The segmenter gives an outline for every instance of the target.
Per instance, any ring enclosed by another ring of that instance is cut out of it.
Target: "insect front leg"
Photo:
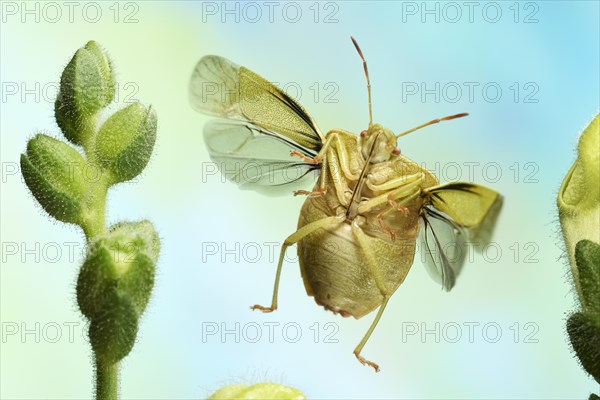
[[[257,304],[251,307],[252,310],[260,310],[264,312],[271,312],[277,309],[277,305],[279,285],[280,278],[285,252],[288,247],[297,242],[311,233],[319,229],[339,224],[344,220],[345,216],[343,213],[337,216],[333,216],[321,219],[308,224],[299,229],[287,238],[285,240],[282,245],[279,258],[275,281],[271,306],[269,307],[262,306]]]
[[[327,192],[327,188],[326,187],[321,189],[311,191],[303,190],[297,190],[293,192],[294,196],[303,195],[314,198],[315,197],[319,197],[323,195]]]
[[[323,179],[328,179],[327,183],[331,182],[332,183],[339,202],[342,206],[348,206],[348,200],[345,195],[348,190],[347,180],[352,179],[346,174],[344,164],[348,158],[338,157],[337,152],[331,149],[326,159],[325,164],[328,174],[326,174],[324,170]]]
[[[328,137],[337,137],[338,140],[332,144],[329,148],[322,164],[322,168],[319,183],[319,189],[311,191],[305,191],[303,190],[294,192],[294,195],[302,194],[311,197],[317,197],[325,194],[328,190],[328,184],[332,183],[339,202],[346,206],[349,200],[344,196],[348,190],[347,181],[356,179],[359,173],[353,174],[349,155],[348,154],[349,150],[344,146],[339,138],[339,133],[333,130]]]
[[[331,154],[331,150],[335,149],[340,161],[340,166],[345,175],[348,179],[355,180],[359,177],[361,171],[352,171],[349,152],[352,150],[345,147],[343,140],[339,137],[342,135],[349,135],[349,133],[341,130],[332,130],[327,135],[326,139],[317,155],[314,157],[309,157],[295,150],[290,153],[293,156],[299,157],[306,162],[318,164],[327,156]]]
[[[325,162],[321,168],[321,173],[319,177],[319,189],[311,191],[302,190],[298,190],[294,192],[294,196],[301,195],[305,195],[309,197],[319,197],[323,195],[327,192],[327,178],[329,169],[328,166],[328,162]]]

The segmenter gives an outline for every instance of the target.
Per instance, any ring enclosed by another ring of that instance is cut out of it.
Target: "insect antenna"
[[[363,65],[366,78],[367,82],[368,96],[369,117],[370,119],[369,123],[369,127],[371,127],[373,122],[372,113],[371,91],[371,87],[368,70],[367,63],[359,46],[357,42],[354,38],[355,37],[351,36],[351,39],[357,51],[363,62]]]
[[[441,122],[463,117],[468,116],[468,113],[461,113],[459,114],[458,114],[437,119],[432,120],[426,123],[406,131],[399,134],[395,136],[396,139],[400,137],[408,134],[425,127],[431,125]]]

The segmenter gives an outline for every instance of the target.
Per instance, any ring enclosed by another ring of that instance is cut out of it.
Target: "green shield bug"
[[[254,305],[251,309],[271,312],[277,309],[280,275],[286,248],[297,243],[300,268],[307,293],[325,308],[346,317],[360,318],[378,308],[374,321],[354,351],[358,361],[379,371],[379,366],[361,356],[361,351],[377,325],[391,296],[404,280],[414,260],[417,237],[420,231],[428,271],[447,291],[452,288],[463,263],[466,238],[492,226],[501,203],[501,197],[497,192],[476,184],[460,182],[441,184],[431,172],[401,154],[396,142],[399,137],[436,123],[466,116],[458,114],[434,120],[399,134],[373,123],[370,80],[366,61],[356,41],[351,39],[362,60],[367,83],[369,104],[369,126],[358,135],[335,128],[323,135],[309,114],[285,92],[250,70],[219,56],[205,56],[196,65],[190,82],[189,93],[192,107],[205,114],[222,117],[205,124],[204,137],[212,160],[219,164],[225,177],[243,187],[263,192],[275,189],[292,190],[302,186],[314,171],[320,172],[313,191],[297,190],[293,194],[308,196],[300,212],[297,230],[284,241],[279,257],[271,306]]]

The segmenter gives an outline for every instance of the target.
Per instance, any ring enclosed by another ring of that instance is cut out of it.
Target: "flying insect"
[[[355,39],[351,39],[362,61],[367,83],[369,126],[358,135],[339,129],[332,129],[324,135],[304,108],[282,90],[259,75],[220,56],[206,55],[197,64],[190,80],[189,93],[191,105],[200,113],[220,117],[205,124],[203,135],[211,158],[220,168],[225,177],[242,188],[265,192],[276,190],[307,196],[300,212],[297,229],[283,243],[278,262],[272,300],[270,306],[254,305],[251,309],[271,312],[277,309],[280,277],[286,248],[296,243],[306,293],[326,309],[346,317],[360,318],[379,308],[372,324],[354,351],[357,360],[380,371],[377,364],[364,358],[361,353],[381,317],[390,298],[405,278],[413,263],[417,239],[420,231],[427,270],[448,292],[453,287],[464,262],[466,241],[493,226],[502,197],[490,188],[466,182],[440,183],[433,173],[401,154],[396,141],[401,137],[430,125],[467,116],[463,113],[436,119],[398,134],[373,122],[370,79],[366,60]],[[301,189],[315,175],[319,176],[311,191]]]

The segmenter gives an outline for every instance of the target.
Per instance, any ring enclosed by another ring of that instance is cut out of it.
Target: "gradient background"
[[[298,23],[287,22],[281,13],[286,3],[278,3],[270,23],[266,4],[258,2],[263,17],[254,22],[256,8],[244,8],[243,2],[226,4],[240,13],[224,15],[222,2],[207,4],[218,13],[210,16],[200,2],[145,1],[124,3],[98,2],[102,14],[97,23],[87,22],[81,14],[87,3],[79,3],[70,23],[67,8],[58,2],[63,18],[53,23],[56,13],[42,3],[2,2],[1,38],[2,265],[1,270],[1,398],[90,398],[93,386],[90,348],[83,338],[84,322],[75,305],[75,282],[82,255],[69,259],[67,243],[82,243],[81,230],[56,223],[41,211],[14,169],[29,137],[40,130],[61,137],[52,115],[56,81],[74,52],[92,38],[102,44],[114,59],[122,102],[136,98],[157,108],[159,128],[154,158],[140,178],[110,190],[107,216],[111,223],[124,219],[150,218],[161,234],[162,246],[156,284],[135,348],[121,365],[122,398],[202,398],[224,383],[272,380],[299,387],[310,398],[565,398],[580,399],[599,389],[572,357],[565,330],[565,318],[575,305],[558,233],[555,200],[558,187],[575,157],[576,136],[599,110],[599,4],[595,1],[498,2],[486,9],[490,20],[498,7],[502,13],[497,23],[487,22],[481,14],[487,3],[476,3],[472,23],[463,2],[457,3],[463,16],[452,24],[456,9],[440,3],[363,2],[295,3],[302,13]],[[348,37],[356,36],[369,62],[372,80],[374,120],[398,132],[440,116],[466,111],[472,115],[404,137],[399,143],[403,154],[434,169],[443,181],[459,172],[459,178],[491,186],[506,197],[490,253],[467,264],[454,291],[445,294],[426,274],[417,256],[413,269],[392,300],[363,354],[383,367],[378,375],[357,362],[351,352],[370,324],[374,313],[358,321],[327,313],[305,294],[293,249],[282,275],[279,312],[268,315],[250,312],[248,305],[270,301],[276,261],[268,256],[269,243],[280,242],[295,229],[302,198],[268,198],[241,191],[212,174],[200,132],[207,118],[189,108],[186,87],[195,62],[205,54],[221,54],[276,82],[301,88],[300,100],[324,131],[336,127],[358,132],[367,126],[366,92],[361,63]],[[465,89],[457,102],[412,96],[402,99],[402,82],[424,82],[430,87],[456,82]],[[497,102],[486,101],[480,89],[488,82],[496,82],[504,92]],[[240,323],[239,343],[234,334],[203,337],[208,326],[232,329]],[[407,335],[407,327],[434,329],[437,322],[444,337]],[[501,327],[501,337],[493,343],[482,332],[485,323]],[[536,103],[524,103],[525,83],[537,84]],[[326,82],[336,85],[335,103],[324,101]],[[480,83],[471,102],[462,82]],[[40,19],[23,14],[23,7],[39,10]],[[465,323],[478,323],[471,343]],[[496,167],[482,171],[487,162],[500,166],[501,176],[495,181]],[[279,323],[270,344],[267,323]],[[510,88],[516,81],[522,90],[517,102]],[[424,7],[440,10],[440,19],[422,12]],[[261,327],[261,340],[249,343],[256,332],[254,323]],[[294,326],[302,328],[301,338],[293,344]],[[318,102],[310,88],[316,81],[320,86]],[[334,328],[337,344],[324,341]],[[207,246],[218,246],[218,255],[206,253]],[[132,11],[137,22],[122,23]],[[458,323],[462,336],[454,343],[455,330]],[[475,163],[473,177],[464,163]],[[416,15],[402,13],[417,6]],[[284,334],[284,323],[295,324]],[[40,248],[31,255],[22,250]],[[321,334],[315,344],[314,328]],[[69,339],[69,323],[75,336]]]

